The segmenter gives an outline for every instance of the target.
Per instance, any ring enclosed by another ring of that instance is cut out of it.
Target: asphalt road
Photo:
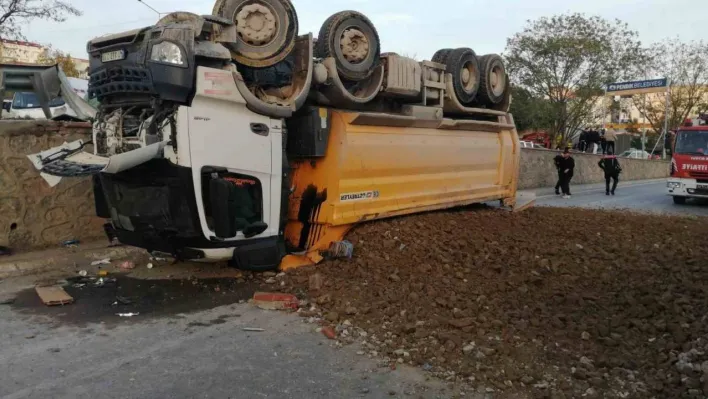
[[[8,306],[0,306],[0,335],[3,339],[0,351],[0,398],[242,398],[387,398],[411,395],[428,398],[450,397],[451,393],[442,389],[442,384],[426,381],[425,373],[417,369],[402,367],[395,371],[377,367],[375,361],[357,355],[354,348],[338,349],[299,318],[279,313],[260,311],[247,304],[217,307],[211,310],[152,320],[141,320],[139,316],[121,321],[117,325],[93,324],[80,327],[60,324],[41,316],[28,318],[13,312]],[[262,327],[265,332],[245,332],[242,327]]]
[[[605,196],[605,184],[579,185],[571,186],[572,198],[567,200],[555,195],[552,189],[542,189],[536,191],[537,198],[535,206],[570,207],[576,207],[598,209],[620,209],[644,213],[693,216],[708,216],[708,201],[691,200],[685,205],[675,205],[666,190],[666,180],[656,180],[629,182],[620,182],[615,196]]]
[[[122,280],[120,287],[76,288],[71,280],[65,289],[76,299],[74,304],[50,308],[41,303],[33,288],[38,279],[56,281],[44,275],[0,280],[0,302],[9,295],[14,298],[13,304],[0,304],[0,399],[36,398],[314,398],[390,398],[394,397],[451,398],[459,390],[431,377],[427,371],[402,364],[392,370],[389,363],[362,351],[361,343],[340,347],[316,330],[317,326],[293,314],[261,310],[250,304],[239,302],[252,296],[247,283],[226,287],[224,279],[216,282],[223,288],[217,293],[212,282],[207,288],[190,280]],[[118,317],[114,301],[127,288],[139,304],[140,314],[129,318]],[[465,397],[480,399],[490,397],[483,387],[467,388]],[[243,328],[261,328],[263,332],[248,332]]]

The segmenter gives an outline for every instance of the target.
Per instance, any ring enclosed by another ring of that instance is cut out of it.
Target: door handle
[[[260,123],[251,123],[250,126],[252,132],[258,135],[264,136],[268,136],[269,132],[269,128],[266,124]]]

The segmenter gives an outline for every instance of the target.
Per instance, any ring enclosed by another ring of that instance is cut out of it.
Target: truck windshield
[[[708,155],[708,131],[679,131],[676,137],[675,153],[680,154],[699,154]]]
[[[35,93],[29,92],[16,92],[13,98],[12,108],[17,109],[34,109],[41,108],[39,101]],[[65,104],[64,100],[60,97],[58,97],[49,102],[49,107],[57,107],[61,106]]]

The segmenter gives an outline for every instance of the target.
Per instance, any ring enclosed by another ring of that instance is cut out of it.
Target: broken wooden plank
[[[44,304],[48,306],[53,306],[69,304],[73,303],[74,299],[64,291],[63,287],[59,286],[39,286],[35,288],[38,295]]]

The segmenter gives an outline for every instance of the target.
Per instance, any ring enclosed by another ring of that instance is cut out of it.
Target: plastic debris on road
[[[348,241],[337,241],[339,242],[334,242],[330,245],[328,253],[330,257],[337,258],[344,258],[351,259],[353,255],[353,251],[354,247],[352,243]]]
[[[132,317],[137,316],[141,313],[137,312],[135,313],[117,313],[116,315],[120,317]]]
[[[148,269],[153,269],[154,265],[152,263],[148,263],[147,266]]]
[[[110,265],[111,263],[111,259],[109,258],[104,258],[106,259],[97,260],[92,262],[91,265],[92,266],[106,265]]]
[[[62,246],[67,247],[76,247],[80,242],[80,241],[76,239],[71,239],[73,240],[67,240],[63,242],[62,241]]]
[[[88,274],[89,273],[85,270],[81,270],[78,272],[79,276],[84,277],[86,277]]]
[[[130,261],[124,261],[126,262],[122,262],[119,267],[124,270],[131,270],[135,268],[135,263],[134,263]]]
[[[249,327],[245,327],[241,330],[248,332],[263,332],[266,331],[262,328],[255,328]]]

